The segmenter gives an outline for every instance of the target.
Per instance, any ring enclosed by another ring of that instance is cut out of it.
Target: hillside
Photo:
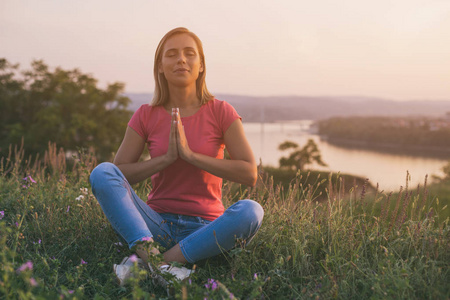
[[[386,99],[365,97],[319,97],[297,96],[280,96],[260,97],[220,94],[216,94],[216,99],[225,100],[234,106],[246,122],[259,122],[263,120],[266,122],[272,122],[280,120],[292,120],[307,119],[314,120],[323,119],[335,116],[399,116],[414,115],[441,116],[450,111],[450,101],[435,101],[431,100],[413,101],[405,101],[401,102]],[[128,93],[124,95],[129,97],[132,101],[129,109],[136,110],[140,105],[151,102],[152,94],[142,94]]]

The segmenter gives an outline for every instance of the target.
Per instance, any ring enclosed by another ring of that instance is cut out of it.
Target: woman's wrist
[[[167,152],[163,157],[163,168],[164,168],[170,165],[176,161],[177,159],[177,157],[172,155],[169,155]]]

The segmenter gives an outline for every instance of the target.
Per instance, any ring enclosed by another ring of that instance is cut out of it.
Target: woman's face
[[[179,87],[187,87],[191,86],[195,87],[197,78],[198,78],[200,72],[203,72],[203,66],[195,40],[187,34],[178,34],[168,39],[165,44],[163,50],[161,60],[158,67],[160,73],[163,73],[170,87],[171,85]]]

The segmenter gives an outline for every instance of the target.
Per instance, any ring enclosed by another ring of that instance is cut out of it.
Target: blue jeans
[[[127,242],[130,248],[146,237],[151,237],[163,247],[169,249],[178,243],[186,260],[191,263],[220,254],[235,247],[237,238],[245,243],[249,242],[257,232],[261,225],[264,213],[262,207],[256,202],[252,200],[241,200],[230,206],[222,215],[212,222],[199,217],[156,212],[138,197],[118,167],[111,163],[102,163],[93,170],[90,176],[91,185],[94,194],[115,231]]]

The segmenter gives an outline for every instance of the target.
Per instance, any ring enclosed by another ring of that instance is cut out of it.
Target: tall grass
[[[247,247],[238,247],[222,255],[197,263],[195,275],[189,281],[175,286],[175,299],[226,299],[230,298],[251,299],[448,299],[450,295],[449,277],[450,245],[448,220],[449,208],[424,186],[411,189],[406,185],[396,194],[366,191],[364,185],[345,187],[343,179],[317,178],[313,184],[304,184],[307,174],[298,174],[287,187],[274,184],[272,178],[261,170],[257,187],[250,189],[228,182],[224,186],[223,200],[226,207],[238,199],[251,198],[261,203],[265,210],[265,217],[259,233]],[[143,299],[167,298],[165,290],[153,285],[144,272],[124,287],[119,287],[115,282],[111,266],[132,253],[120,243],[89,189],[88,176],[96,162],[92,153],[82,153],[72,161],[70,169],[63,151],[56,151],[55,145],[50,145],[44,158],[24,158],[21,148],[10,149],[10,156],[0,159],[0,227],[0,299],[114,299],[118,298]],[[147,182],[134,186],[143,200],[150,189]],[[318,199],[317,190],[325,190],[328,197]]]

